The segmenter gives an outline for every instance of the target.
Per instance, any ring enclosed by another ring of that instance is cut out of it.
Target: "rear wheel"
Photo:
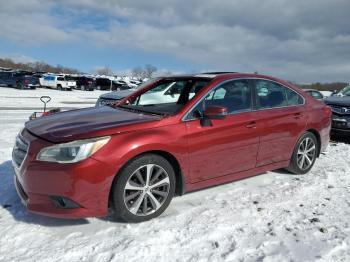
[[[296,145],[289,165],[287,170],[295,174],[305,174],[309,172],[313,166],[317,157],[317,154],[319,146],[318,142],[314,134],[310,132],[305,132],[299,139]]]
[[[80,91],[85,91],[85,86],[83,85],[81,85],[80,89],[82,90]]]
[[[156,217],[163,213],[170,203],[173,197],[175,190],[175,173],[170,163],[160,155],[148,154],[136,158],[127,164],[118,175],[118,176],[113,186],[112,197],[115,216],[127,222],[142,222]]]

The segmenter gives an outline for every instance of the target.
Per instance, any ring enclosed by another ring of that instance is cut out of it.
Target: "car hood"
[[[145,123],[159,120],[162,118],[156,115],[142,114],[123,110],[106,106],[101,107],[95,107],[75,110],[58,113],[48,116],[41,117],[37,119],[26,122],[25,127],[29,132],[37,136],[54,143],[62,142],[66,142],[79,139],[85,139],[93,137],[104,136],[137,129],[137,124]]]
[[[350,96],[346,96],[342,97],[338,96],[332,96],[330,97],[329,97],[324,100],[326,104],[331,105],[348,106],[350,106]]]
[[[124,98],[128,96],[133,93],[136,89],[127,89],[129,90],[124,90],[112,92],[107,93],[100,96],[100,98],[107,99],[112,99],[119,100]]]

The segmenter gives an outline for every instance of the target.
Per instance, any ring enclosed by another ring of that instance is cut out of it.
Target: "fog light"
[[[66,209],[71,209],[78,208],[82,207],[80,205],[76,203],[72,200],[68,198],[59,196],[50,196],[51,200],[54,204],[56,207]]]

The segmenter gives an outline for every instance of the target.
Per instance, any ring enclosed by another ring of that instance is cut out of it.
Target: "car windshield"
[[[339,92],[342,96],[350,96],[350,85],[346,87]]]
[[[208,84],[209,80],[205,79],[188,78],[186,79],[164,79],[157,82],[152,88],[137,96],[133,97],[122,105],[119,106],[126,109],[149,113],[164,115],[171,115],[176,113],[182,109],[200,90]]]

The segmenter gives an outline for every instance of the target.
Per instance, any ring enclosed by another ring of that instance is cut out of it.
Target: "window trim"
[[[290,88],[276,81],[274,81],[266,79],[253,79],[255,80],[254,83],[257,80],[261,80],[269,82],[275,83],[290,90],[298,95],[303,98],[303,103],[301,104],[289,105],[274,107],[258,108],[259,105],[260,107],[260,103],[258,103],[257,95],[255,95],[255,106],[254,111],[268,110],[271,109],[289,107],[296,106],[300,106],[305,104],[305,98],[300,94],[293,89]],[[289,103],[289,101],[287,91],[284,92],[284,93],[287,103]],[[254,84],[255,94],[257,94],[257,91],[255,83]]]
[[[256,77],[248,77],[246,78],[234,78],[223,81],[216,85],[205,93],[200,100],[195,103],[184,115],[181,119],[182,122],[186,122],[196,120],[200,120],[197,118],[187,118],[195,107],[202,102],[202,101],[213,89],[218,87],[230,81],[239,80],[247,80],[249,81],[251,86],[252,90],[251,94],[252,96],[251,110],[243,110],[235,112],[230,113],[227,115],[232,115],[249,112],[254,112],[268,110],[279,109],[284,108],[295,107],[304,106],[306,102],[304,96],[297,91],[277,81],[269,79]],[[256,96],[256,91],[255,84],[250,81],[249,80],[263,80],[272,82],[280,85],[291,90],[296,93],[303,99],[303,103],[302,104],[294,105],[289,105],[278,107],[267,108],[257,109]]]

